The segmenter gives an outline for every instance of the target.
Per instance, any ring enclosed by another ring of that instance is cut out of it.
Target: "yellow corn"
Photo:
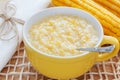
[[[60,3],[56,0],[52,0],[52,4],[53,2],[55,6],[65,6],[65,4],[64,3]]]
[[[120,14],[112,9],[108,7],[101,4],[100,5],[105,7],[103,8],[105,8],[114,14],[120,18]]]
[[[84,10],[94,15],[101,23],[104,29],[105,34],[113,36],[119,39],[120,42],[120,32],[119,34],[120,26],[120,18],[118,17],[114,14],[102,6],[98,4],[98,3],[93,0],[52,0],[52,3],[57,6],[65,6],[66,5],[67,6],[79,8]],[[57,3],[53,3],[56,1]],[[62,5],[59,5],[60,3]],[[58,2],[59,4],[57,4]]]
[[[120,7],[120,0],[109,0],[109,1],[119,7]]]
[[[96,2],[109,10],[113,13],[117,15],[119,18],[120,16],[120,1],[118,0],[103,0],[105,1],[101,0],[93,0]]]

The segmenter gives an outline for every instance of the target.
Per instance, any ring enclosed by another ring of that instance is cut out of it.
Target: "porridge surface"
[[[71,56],[81,54],[86,52],[83,51],[77,51],[76,49],[80,48],[81,47],[93,47],[97,44],[98,38],[97,32],[96,31],[93,26],[86,21],[86,20],[81,18],[77,16],[58,15],[57,15],[53,15],[55,16],[52,16],[45,18],[33,25],[32,26],[29,31],[29,40],[34,47],[39,50],[47,54],[59,56]]]

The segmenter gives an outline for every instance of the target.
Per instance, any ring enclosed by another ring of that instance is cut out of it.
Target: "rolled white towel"
[[[9,2],[13,4],[16,6],[17,10],[17,11],[14,17],[21,19],[25,21],[32,15],[38,11],[47,7],[50,2],[50,0],[13,0]],[[4,41],[0,40],[0,73],[1,71],[7,63],[11,58],[15,52],[16,51],[17,43],[17,37],[14,38],[8,41]],[[19,32],[19,37],[21,43],[22,40],[22,28],[23,26],[19,24],[17,24],[17,28]],[[0,5],[2,2],[3,1],[7,1],[5,0],[0,0]],[[0,24],[2,21],[3,20],[0,20]]]

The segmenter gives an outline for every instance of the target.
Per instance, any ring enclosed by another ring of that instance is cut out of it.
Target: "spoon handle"
[[[97,48],[82,48],[76,50],[84,51],[97,52],[112,52],[115,47],[116,46],[112,45],[110,46]]]

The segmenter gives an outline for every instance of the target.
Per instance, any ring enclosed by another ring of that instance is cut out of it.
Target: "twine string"
[[[24,25],[24,21],[13,16],[15,15],[17,10],[16,11],[16,6],[13,4],[9,4],[11,3],[7,2],[4,7],[4,8],[0,13],[0,18],[2,18],[4,20],[0,26],[0,40],[2,40],[7,41],[12,39],[17,36],[18,38],[18,30],[16,24],[17,23],[22,24],[20,25]],[[13,30],[14,34],[13,35],[8,37],[7,35],[9,35]]]

